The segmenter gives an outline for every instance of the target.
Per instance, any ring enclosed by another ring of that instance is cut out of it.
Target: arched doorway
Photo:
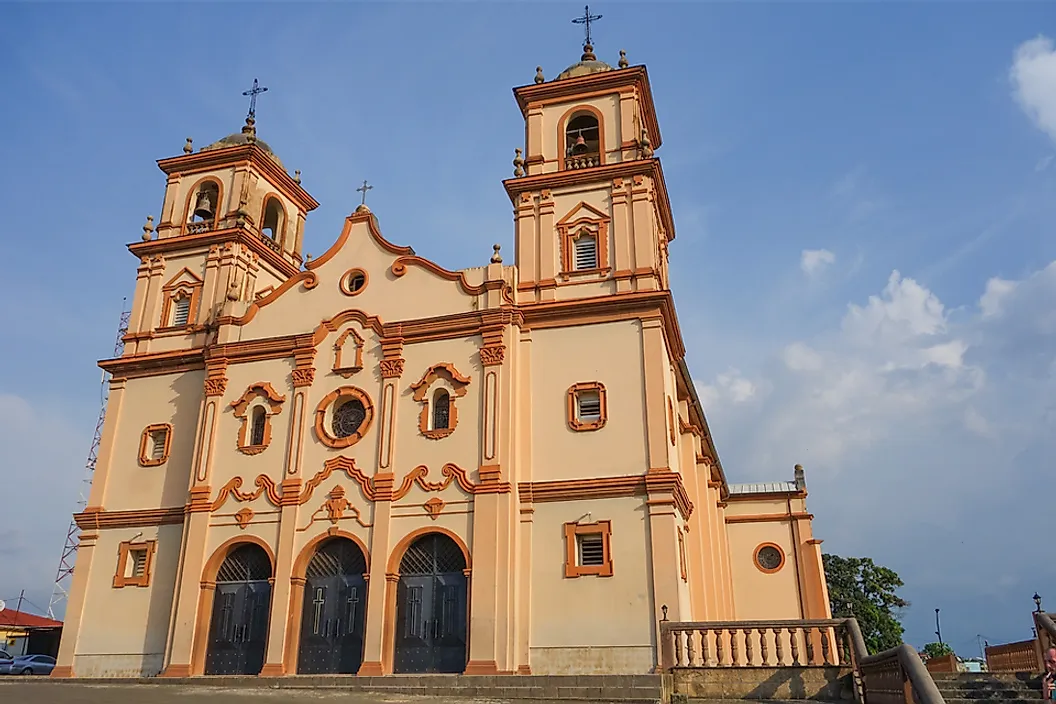
[[[205,668],[206,675],[257,675],[263,667],[270,609],[272,566],[267,552],[258,544],[248,543],[235,548],[222,563],[217,573]]]
[[[338,537],[327,540],[321,545],[306,568],[297,674],[356,673],[362,661],[367,584],[364,576],[367,571],[366,560],[360,547],[350,539]]]
[[[394,672],[399,673],[461,673],[465,670],[467,650],[467,596],[466,559],[459,545],[448,536],[438,533],[429,533],[414,541],[407,549],[400,562],[397,601]]]

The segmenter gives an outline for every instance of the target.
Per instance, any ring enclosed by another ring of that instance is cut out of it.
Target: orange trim
[[[561,239],[562,270],[560,273],[563,277],[592,272],[596,273],[609,271],[608,233],[610,218],[585,202],[581,202],[555,225]],[[585,234],[593,237],[595,241],[597,260],[597,266],[591,269],[575,269],[574,240]],[[583,210],[587,210],[593,217],[585,216],[573,217]]]
[[[146,587],[150,585],[157,542],[155,539],[146,541],[138,542],[125,541],[119,544],[117,568],[112,584],[113,588],[122,588],[127,586]],[[128,559],[131,553],[140,550],[145,551],[145,560],[143,574],[138,576],[134,575],[125,576],[128,566]]]
[[[674,408],[670,397],[665,398],[667,402],[668,424],[668,433],[671,445],[675,446],[677,441],[676,432]]]
[[[287,260],[263,241],[260,236],[238,227],[228,227],[223,229],[130,243],[126,247],[134,256],[145,257],[172,252],[184,252],[197,247],[207,248],[214,245],[221,246],[238,242],[248,248],[262,260],[273,267],[279,275],[287,277],[297,275],[300,271],[299,267]]]
[[[415,255],[402,256],[395,260],[390,268],[390,272],[397,278],[406,275],[408,265],[417,265],[445,280],[458,283],[463,293],[474,296],[479,295],[489,290],[496,289],[500,291],[507,302],[513,303],[511,287],[503,281],[493,281],[487,280],[479,285],[472,285],[468,283],[464,271],[451,271],[443,268],[431,261]]]
[[[251,534],[245,534],[228,539],[215,550],[204,566],[200,584],[201,594],[198,601],[198,610],[193,638],[190,674],[198,675],[204,673],[204,664],[209,635],[211,617],[216,583],[215,579],[220,567],[228,555],[241,545],[251,543],[263,548],[269,559],[272,577],[275,570],[275,556],[273,550],[263,539]],[[269,603],[269,624],[271,616]]]
[[[607,400],[605,387],[601,382],[584,382],[575,384],[568,389],[566,409],[568,426],[575,431],[593,431],[604,427],[607,420]],[[578,417],[578,397],[580,393],[592,391],[597,392],[599,396],[600,408],[600,416],[598,420],[592,421],[581,421]]]
[[[566,127],[568,122],[579,114],[589,113],[595,117],[597,122],[599,135],[599,158],[602,165],[606,163],[605,136],[604,128],[605,124],[603,113],[594,106],[587,104],[581,104],[567,110],[558,121],[558,160],[559,170],[565,170],[565,161],[568,157],[566,153]]]
[[[812,520],[815,516],[807,512],[792,512],[788,513],[755,514],[737,515],[726,515],[725,520],[726,524],[767,522],[772,522],[792,520]]]
[[[573,578],[588,576],[611,577],[613,573],[613,566],[611,550],[611,521],[605,520],[589,524],[569,523],[564,523],[565,543],[565,578]],[[603,564],[594,566],[582,566],[578,564],[577,536],[584,535],[598,535],[602,535],[603,555]]]
[[[142,431],[139,449],[138,462],[140,466],[147,467],[160,466],[167,461],[170,453],[172,438],[172,425],[167,423],[149,425]],[[163,455],[159,458],[152,457],[153,434],[164,432]]]
[[[336,449],[346,448],[356,443],[363,438],[369,429],[374,416],[374,407],[368,395],[359,388],[352,386],[345,386],[336,389],[322,399],[316,408],[315,429],[316,435],[320,442],[329,447]],[[356,432],[349,436],[341,438],[332,437],[327,431],[325,423],[328,409],[339,399],[347,399],[358,399],[364,407],[365,417]]]
[[[452,434],[456,427],[458,418],[456,400],[467,395],[466,386],[470,383],[471,377],[461,375],[452,363],[439,363],[431,366],[419,380],[409,387],[414,391],[412,396],[413,400],[422,404],[418,425],[420,433],[427,438],[435,440],[444,438]],[[451,387],[452,392],[448,393],[449,403],[449,422],[447,428],[435,429],[431,427],[431,411],[437,395],[428,393],[433,384],[441,378],[445,379]]]
[[[784,566],[786,562],[785,552],[780,546],[775,543],[770,542],[766,542],[757,546],[753,552],[753,564],[762,572],[766,574],[773,574],[781,570]],[[767,568],[762,565],[759,560],[759,555],[760,551],[767,547],[771,547],[777,550],[780,556],[780,561],[777,567],[773,568]]]
[[[237,449],[244,454],[254,455],[264,451],[270,444],[272,431],[271,424],[271,416],[278,414],[286,397],[278,394],[268,382],[257,382],[249,387],[240,398],[230,404],[234,411],[234,416],[242,421],[239,430],[237,438]],[[257,397],[264,399],[264,423],[263,438],[261,444],[257,445],[252,444],[252,414],[246,413],[252,402]]]
[[[216,319],[217,325],[231,324],[240,326],[250,323],[260,309],[272,303],[299,283],[303,282],[304,290],[310,290],[318,286],[318,277],[313,271],[302,271],[284,281],[281,285],[266,296],[255,301],[249,306],[245,314],[237,318],[229,316]]]
[[[387,573],[399,577],[399,567],[403,556],[407,549],[414,541],[423,536],[432,533],[439,533],[452,539],[463,553],[467,570],[472,570],[472,562],[470,552],[466,544],[461,537],[449,529],[438,526],[428,526],[413,530],[401,539],[391,551],[387,565]]]
[[[161,316],[158,330],[189,329],[195,326],[203,285],[202,279],[197,276],[188,268],[184,267],[162,287],[163,303]],[[187,322],[181,326],[175,326],[173,319],[175,302],[181,297],[189,297],[189,305]],[[192,281],[177,281],[185,275],[191,277]]]
[[[677,527],[677,532],[679,556],[680,572],[682,580],[688,583],[688,579],[687,560],[684,534],[681,527]]]
[[[285,241],[286,230],[289,223],[288,213],[282,200],[274,193],[269,193],[263,197],[260,219],[257,224],[257,228],[259,232],[263,237],[268,237],[264,233],[265,222],[267,213],[267,206],[270,201],[274,201],[279,205],[282,215],[282,219],[274,238],[268,238],[279,245],[282,250],[286,250]]]
[[[349,237],[352,226],[359,222],[365,222],[374,241],[386,251],[397,256],[414,255],[414,250],[409,247],[395,245],[384,238],[377,226],[375,217],[367,210],[361,211],[357,210],[345,219],[343,228],[334,244],[322,255],[305,264],[306,269],[315,270],[334,257],[342,248]]]
[[[97,507],[88,507],[83,512],[74,514],[73,518],[79,528],[83,530],[110,528],[126,528],[178,524],[185,523],[185,506],[174,507],[143,510],[119,511],[106,511]]]
[[[360,268],[353,268],[341,276],[339,282],[339,286],[342,293],[349,296],[355,296],[360,294],[367,286],[369,282],[368,272]],[[361,285],[354,291],[351,287],[351,279],[358,275],[362,275],[363,281]]]
[[[332,371],[346,378],[363,368],[363,352],[364,340],[353,328],[349,327],[337,338],[334,344],[335,359]],[[353,337],[354,353],[351,365],[345,363],[344,347],[349,336]]]
[[[196,199],[202,184],[209,182],[214,183],[218,190],[217,201],[214,205],[214,214],[213,221],[214,227],[223,218],[225,197],[224,186],[218,177],[210,175],[201,178],[194,182],[194,183],[187,192],[183,214],[180,224],[180,234],[186,234],[188,224],[192,215],[192,201]]]
[[[636,475],[536,482],[519,482],[518,493],[523,503],[537,503],[587,500],[656,494],[670,493],[682,517],[687,521],[693,510],[693,504],[689,499],[680,474],[666,470],[650,472],[644,475]]]

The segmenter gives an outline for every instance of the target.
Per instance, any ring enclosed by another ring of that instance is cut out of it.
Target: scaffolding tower
[[[75,520],[71,519],[56,575],[47,613],[49,618],[56,619],[56,608],[63,607],[69,596],[68,592],[74,569],[80,531]],[[101,380],[101,405],[93,438],[86,461],[77,504],[77,513],[83,511],[86,506],[93,477],[106,413],[109,390],[110,374],[104,370]],[[128,330],[131,311],[125,309],[127,299],[122,299],[122,309],[114,349],[113,358],[121,357],[124,349],[124,337]]]

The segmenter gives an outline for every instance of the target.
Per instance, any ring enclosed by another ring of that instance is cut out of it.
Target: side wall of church
[[[86,598],[87,607],[82,613],[73,667],[79,677],[125,677],[154,676],[162,671],[181,547],[183,525],[161,525],[100,530],[91,565]],[[120,544],[125,541],[135,542],[156,541],[148,586],[114,586],[114,579],[119,570]]]

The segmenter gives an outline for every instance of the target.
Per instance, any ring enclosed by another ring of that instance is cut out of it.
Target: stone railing
[[[1035,627],[1035,631],[1037,638],[1036,653],[1037,661],[1035,670],[1039,671],[1044,671],[1044,657],[1049,648],[1056,647],[1056,614],[1039,611],[1034,611],[1033,616]]]
[[[1032,672],[1038,670],[1038,647],[1035,639],[986,647],[985,652],[988,672]]]
[[[874,655],[869,654],[856,619],[825,620],[709,622],[681,623],[662,621],[660,625],[660,667],[665,672],[716,670],[724,668],[834,668],[851,670],[855,700],[866,704],[944,704],[941,693],[915,650],[906,643]]]
[[[210,220],[206,221],[188,222],[185,228],[185,234],[198,234],[214,230],[216,222],[215,220]]]
[[[565,170],[571,170],[595,167],[601,165],[600,155],[596,154],[587,154],[585,155],[566,157],[565,162]]]
[[[787,666],[802,667],[846,664],[851,661],[849,633],[843,620],[819,620],[813,621],[704,622],[679,623],[661,622],[662,662],[664,669],[682,667],[778,667]]]
[[[267,235],[263,233],[260,233],[260,239],[270,248],[277,253],[281,253],[281,246],[278,242]]]

